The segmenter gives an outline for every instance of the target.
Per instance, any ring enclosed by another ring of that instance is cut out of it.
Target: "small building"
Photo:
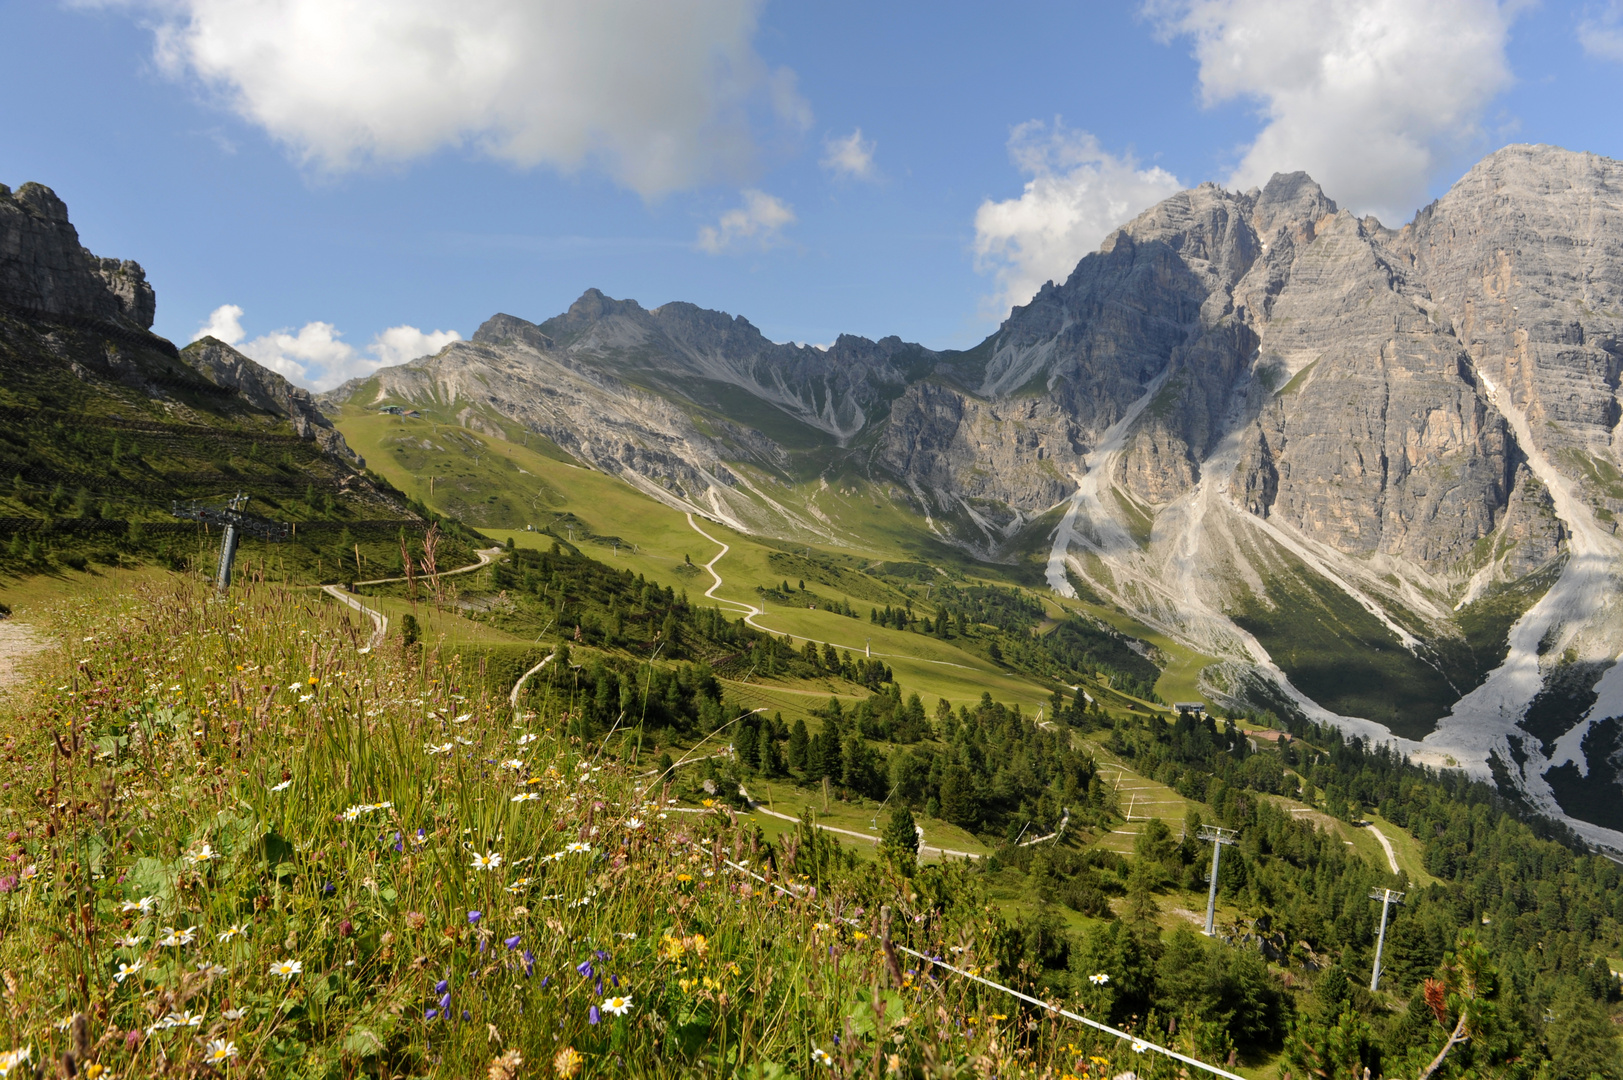
[[[379,409],[379,414],[402,415],[403,411],[402,407],[397,405],[386,405]]]
[[[1204,715],[1206,708],[1204,702],[1174,702],[1172,708],[1180,714],[1187,714],[1197,716]]]

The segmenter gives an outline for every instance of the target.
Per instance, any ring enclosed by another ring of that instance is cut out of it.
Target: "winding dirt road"
[[[793,640],[810,641],[816,644],[831,644],[840,649],[865,656],[900,659],[973,671],[981,670],[970,665],[903,654],[894,654],[872,651],[865,645],[852,645],[812,638],[791,633],[777,631],[763,625],[755,620],[765,613],[763,608],[717,596],[714,594],[724,583],[714,565],[730,552],[730,546],[707,533],[695,521],[689,512],[686,516],[691,528],[701,536],[720,547],[721,551],[702,567],[713,577],[714,584],[703,594],[706,598],[744,613],[744,621],[751,627],[776,636],[788,636]]]
[[[339,585],[322,585],[320,590],[342,603],[368,616],[374,624],[374,630],[365,648],[370,649],[381,645],[387,634],[389,622],[388,617],[376,610],[365,606],[357,599],[350,595]],[[471,572],[489,565],[503,552],[500,546],[476,551],[477,563],[422,576],[423,580],[438,578]],[[400,582],[408,579],[404,576],[356,581],[356,586],[365,586]],[[517,687],[513,696],[516,703]]]

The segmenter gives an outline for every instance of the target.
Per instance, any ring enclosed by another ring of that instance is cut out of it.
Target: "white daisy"
[[[223,931],[217,936],[217,940],[222,943],[228,942],[241,935],[245,934],[247,924],[243,923],[237,923],[230,926],[227,930]]]
[[[541,798],[540,793],[532,792],[522,792],[510,798],[513,803],[538,800]]]
[[[138,912],[143,916],[149,914],[158,903],[158,897],[144,897],[136,901],[124,901],[120,911],[125,914]]]
[[[296,960],[284,960],[270,965],[268,974],[287,980],[302,972],[302,961]]]
[[[501,866],[504,857],[499,853],[488,852],[483,855],[475,854],[471,864],[471,869],[494,870]]]
[[[137,973],[144,967],[144,961],[137,959],[127,964],[121,964],[113,976],[116,982],[121,984],[124,979]]]
[[[291,786],[292,781],[290,780],[285,780],[269,789],[272,792],[280,792],[285,790]]]
[[[632,998],[628,996],[616,996],[606,999],[603,1003],[603,1009],[617,1016],[625,1015],[632,1008]]]
[[[235,1043],[221,1039],[213,1039],[206,1046],[206,1061],[211,1064],[220,1064],[236,1057],[238,1052]]]
[[[429,755],[433,755],[450,752],[453,748],[453,744],[449,742],[441,744],[425,744],[425,750]]]

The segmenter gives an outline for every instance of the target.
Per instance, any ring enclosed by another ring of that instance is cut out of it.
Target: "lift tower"
[[[224,508],[200,506],[196,503],[176,503],[171,507],[174,517],[221,525],[222,529],[222,542],[216,580],[217,588],[222,592],[228,589],[235,555],[240,534],[245,532],[272,541],[287,540],[291,533],[291,526],[242,512],[250,497],[239,492],[229,500]]]
[[[1213,846],[1213,858],[1210,876],[1210,884],[1206,920],[1203,933],[1209,937],[1214,936],[1215,905],[1217,890],[1220,853],[1223,845],[1236,843],[1238,831],[1214,826],[1202,826],[1198,834],[1198,839],[1211,842]]]
[[[1370,986],[1372,992],[1377,991],[1381,972],[1381,962],[1389,909],[1391,903],[1403,903],[1404,893],[1389,889],[1383,888],[1372,891],[1369,895],[1369,899],[1382,901],[1382,910],[1380,926]]]

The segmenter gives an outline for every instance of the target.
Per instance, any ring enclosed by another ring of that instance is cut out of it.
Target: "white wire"
[[[1135,1050],[1150,1050],[1229,1080],[1245,1080],[1245,1078],[1194,1058],[1147,1041],[1122,1030],[1114,1028],[956,967],[941,960],[896,943],[886,943],[897,950],[980,984],[1013,996],[1031,1004],[1123,1040],[1129,1040]],[[791,898],[811,903],[837,920],[852,925],[858,925],[857,920],[836,915],[823,906],[798,895],[791,890],[768,881],[762,876],[731,860],[722,859],[726,865]]]

